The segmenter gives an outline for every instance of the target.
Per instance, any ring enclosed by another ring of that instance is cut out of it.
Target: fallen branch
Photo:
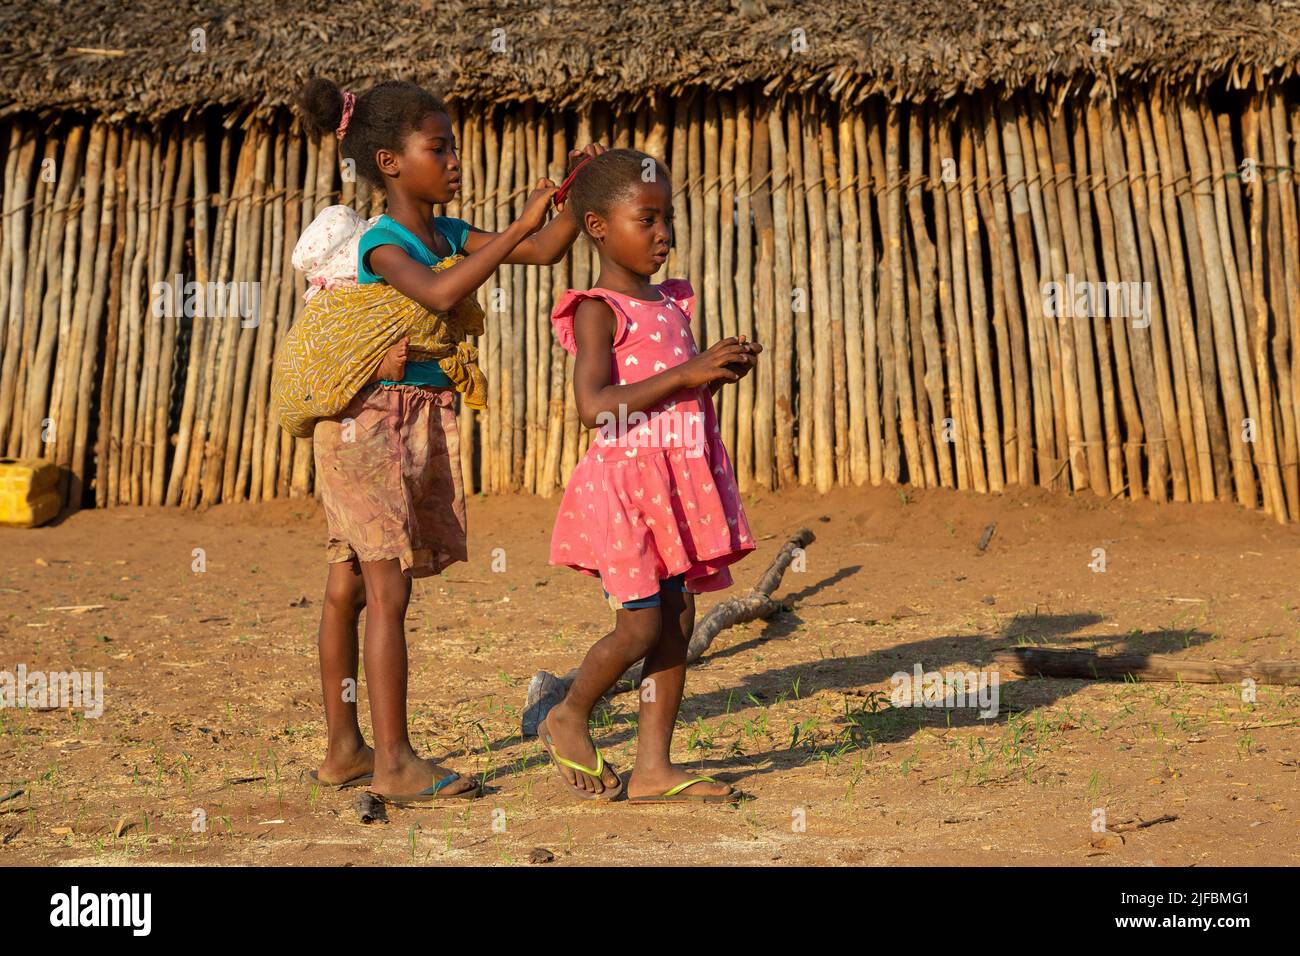
[[[780,611],[790,610],[786,604],[771,597],[798,550],[805,548],[815,540],[815,535],[808,528],[800,528],[784,543],[766,572],[748,592],[719,603],[695,624],[687,652],[687,666],[699,659],[722,630],[735,625],[770,616]],[[539,725],[551,708],[563,700],[577,672],[576,668],[559,678],[544,670],[538,672],[529,683],[522,719],[523,736],[535,736]],[[637,687],[640,683],[642,662],[637,662],[615,684],[611,692],[621,687]]]
[[[1021,647],[993,654],[995,662],[1022,676],[1116,680],[1135,678],[1148,681],[1173,681],[1191,683],[1236,683],[1249,678],[1260,684],[1300,684],[1300,661],[1264,660],[1235,662],[1191,660],[1164,655],[1125,654],[1101,655],[1089,650],[1062,650]]]

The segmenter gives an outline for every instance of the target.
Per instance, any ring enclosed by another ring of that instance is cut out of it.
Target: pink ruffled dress
[[[728,566],[755,548],[742,507],[732,466],[721,439],[708,387],[680,390],[644,413],[630,413],[600,424],[584,459],[576,466],[567,485],[553,533],[549,561],[601,578],[603,589],[622,604],[658,593],[660,580],[683,574],[688,592],[720,591],[733,583]],[[663,299],[651,302],[601,288],[567,291],[553,310],[551,321],[560,344],[575,355],[574,316],[582,299],[599,298],[611,306],[616,319],[610,381],[622,384],[641,382],[698,354],[689,324],[695,296],[688,280],[670,279],[657,286]]]

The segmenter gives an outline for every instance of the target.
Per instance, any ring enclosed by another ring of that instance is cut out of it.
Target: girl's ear
[[[588,235],[594,240],[598,242],[603,241],[606,229],[606,224],[603,218],[597,213],[593,211],[588,211],[584,216],[583,226]]]
[[[392,150],[381,148],[376,152],[375,161],[377,167],[382,174],[389,177],[396,177],[399,171],[398,158],[397,154]]]

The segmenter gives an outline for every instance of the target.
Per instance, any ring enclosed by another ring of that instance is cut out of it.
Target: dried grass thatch
[[[451,99],[538,102],[559,107],[583,99],[635,101],[700,85],[719,92],[758,82],[783,93],[814,91],[852,102],[878,92],[897,99],[941,99],[991,86],[1091,92],[1130,80],[1196,88],[1210,79],[1287,78],[1300,62],[1300,3],[1294,2],[1037,2],[1014,0],[909,0],[905,2],[809,4],[792,0],[662,0],[608,4],[584,0],[461,2],[343,0],[256,4],[37,0],[0,9],[0,115],[22,109],[102,111],[109,118],[133,115],[148,119],[196,105],[283,105],[310,74],[321,73],[361,85],[373,77],[406,77],[438,88]],[[191,52],[192,30],[203,29],[207,52]]]

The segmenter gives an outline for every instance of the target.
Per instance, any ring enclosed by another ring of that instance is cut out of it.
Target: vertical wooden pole
[[[71,464],[71,476],[68,500],[72,510],[80,509],[85,493],[88,472],[86,454],[91,411],[94,400],[94,373],[97,363],[100,327],[105,320],[105,312],[112,316],[112,308],[107,303],[114,245],[114,226],[119,214],[117,200],[119,156],[122,139],[119,129],[109,129],[103,169],[103,187],[98,227],[93,286],[87,313],[87,326],[82,353],[78,390],[80,395],[77,407]]]
[[[749,340],[755,340],[754,319],[755,288],[753,268],[755,241],[752,224],[752,204],[753,182],[751,172],[754,111],[748,88],[741,88],[736,95],[735,113],[736,125],[735,157],[736,233],[736,260],[735,278],[730,291],[736,302],[737,332]],[[742,493],[748,490],[754,479],[754,431],[756,374],[752,372],[740,382],[737,390],[735,464],[739,489]]]
[[[1188,480],[1171,377],[1164,318],[1155,277],[1157,269],[1150,230],[1150,223],[1139,138],[1131,120],[1127,104],[1116,103],[1115,110],[1119,117],[1122,140],[1127,162],[1134,223],[1137,235],[1138,264],[1142,275],[1141,298],[1149,303],[1147,315],[1140,321],[1128,321],[1127,330],[1136,349],[1146,352],[1140,363],[1144,369],[1149,361],[1154,371],[1154,388],[1161,432],[1172,479],[1174,501],[1188,501]]]
[[[1249,257],[1252,265],[1250,288],[1253,296],[1253,315],[1256,325],[1253,346],[1261,400],[1259,439],[1262,445],[1262,454],[1257,457],[1266,502],[1271,501],[1271,510],[1276,522],[1284,524],[1288,515],[1279,462],[1278,449],[1274,437],[1276,424],[1273,419],[1274,406],[1268,357],[1268,307],[1264,293],[1264,248],[1263,215],[1266,204],[1261,177],[1256,176],[1251,184],[1250,239]],[[1259,141],[1260,112],[1257,107],[1257,99],[1253,98],[1245,113],[1243,128],[1243,149],[1247,155],[1260,156]]]
[[[97,339],[89,334],[93,321],[91,313],[95,278],[103,275],[103,265],[108,248],[103,232],[100,207],[105,175],[105,149],[110,146],[107,126],[97,122],[92,128],[85,164],[85,188],[82,199],[80,232],[82,240],[77,267],[74,305],[62,384],[63,396],[58,405],[55,461],[68,470],[64,476],[68,482],[64,501],[73,511],[81,506],[81,461],[74,460],[77,424],[91,398],[88,388],[87,353],[92,356],[97,348]]]
[[[1227,497],[1230,484],[1230,453],[1225,424],[1218,399],[1217,368],[1214,356],[1212,323],[1208,320],[1193,324],[1193,315],[1205,315],[1210,305],[1190,188],[1185,185],[1188,177],[1176,111],[1158,95],[1151,108],[1152,128],[1162,172],[1161,184],[1163,208],[1169,225],[1168,234],[1179,306],[1179,319],[1194,405],[1200,395],[1200,418],[1194,420],[1194,429],[1199,421],[1203,436],[1198,441],[1203,500]],[[1184,270],[1184,257],[1189,266]]]
[[[1250,454],[1243,441],[1242,432],[1248,414],[1237,362],[1238,346],[1232,324],[1230,299],[1216,225],[1212,189],[1206,188],[1211,176],[1199,116],[1187,102],[1178,103],[1191,178],[1194,210],[1210,300],[1212,304],[1211,318],[1214,329],[1215,351],[1227,420],[1227,434],[1232,452],[1233,476],[1238,502],[1252,508],[1257,502],[1255,482],[1250,466]]]
[[[1026,330],[1030,323],[1022,308],[1023,281],[1017,270],[1017,252],[1013,244],[1014,235],[1007,203],[1009,190],[1006,184],[996,104],[986,101],[982,111],[994,228],[989,237],[998,244],[998,258],[1002,273],[1001,289],[1009,330],[1010,362],[1004,354],[999,361],[1011,367],[1013,386],[1013,415],[1007,422],[1008,430],[1014,429],[1014,455],[1008,453],[1007,472],[1015,475],[1018,483],[1028,485],[1033,483],[1034,424],[1031,409],[1033,390],[1026,344]],[[1029,276],[1032,282],[1034,271],[1031,263]]]
[[[995,187],[990,178],[985,128],[978,102],[972,101],[969,114],[976,175],[975,206],[989,241],[989,300],[993,338],[990,344],[987,331],[983,333],[985,348],[991,352],[987,360],[989,378],[1000,400],[999,432],[1002,437],[998,447],[1003,482],[1018,482],[1016,464],[1018,457],[1014,436],[1016,429],[1015,389],[1012,371],[1010,335],[1007,325],[1001,246],[995,240],[995,216],[991,195]],[[980,357],[980,339],[977,335],[977,361]]]
[[[1187,115],[1196,117],[1199,133],[1195,140],[1203,146],[1203,155],[1209,158],[1209,191],[1220,266],[1217,273],[1211,272],[1211,284],[1215,274],[1221,276],[1227,289],[1232,327],[1238,365],[1238,372],[1248,416],[1255,424],[1257,438],[1261,419],[1259,391],[1256,383],[1251,338],[1254,329],[1248,325],[1228,221],[1221,156],[1213,119],[1209,112],[1206,99],[1202,97],[1196,102],[1194,110]],[[1258,441],[1250,443],[1251,458],[1258,460]]]
[[[838,239],[829,235],[820,138],[820,125],[816,101],[809,97],[803,104],[801,125],[809,242],[809,276],[811,280],[811,321],[805,323],[810,333],[810,340],[800,339],[799,347],[811,346],[811,363],[806,363],[801,355],[800,374],[802,378],[806,364],[811,364],[811,415],[800,414],[799,428],[812,427],[812,479],[819,493],[829,492],[834,483],[833,436],[832,308],[826,245],[827,239]],[[801,404],[804,400],[804,390],[801,386]],[[805,443],[801,438],[801,453]]]
[[[898,427],[898,406],[892,308],[893,283],[891,257],[893,253],[889,239],[889,175],[885,158],[884,143],[886,122],[881,104],[873,104],[868,145],[873,182],[875,215],[880,231],[883,254],[879,267],[876,286],[880,291],[876,304],[875,320],[879,370],[881,379],[881,408],[882,416],[884,481],[893,484],[898,483],[902,475]]]
[[[918,435],[926,462],[927,483],[953,487],[955,482],[951,459],[941,438],[944,415],[944,371],[936,312],[937,299],[936,278],[937,264],[935,247],[928,230],[924,208],[922,184],[928,181],[925,159],[926,127],[933,122],[933,112],[913,106],[908,115],[908,182],[906,199],[919,286],[919,307],[914,316],[920,335],[914,338],[912,348],[923,353],[923,383],[929,414],[923,416],[924,427]],[[923,413],[927,411],[925,403],[918,395],[918,408]],[[931,469],[930,460],[935,460],[935,467]],[[929,474],[934,469],[938,475]]]
[[[1066,302],[1061,320],[1063,355],[1067,350],[1073,354],[1074,366],[1064,370],[1067,386],[1078,390],[1075,402],[1080,433],[1080,445],[1070,451],[1072,475],[1082,477],[1076,488],[1091,487],[1096,494],[1108,497],[1110,492],[1106,461],[1091,322],[1093,314],[1076,315],[1075,302]],[[1088,268],[1084,254],[1076,199],[1073,166],[1063,109],[1044,117],[1048,128],[1047,150],[1055,182],[1055,207],[1059,212],[1059,220],[1068,274],[1074,278],[1068,289],[1087,280]]]
[[[785,126],[782,113],[790,108],[788,101],[778,101],[768,113],[772,170],[772,196],[774,215],[775,291],[775,346],[772,358],[776,445],[776,487],[789,487],[797,482],[794,462],[793,373],[793,329],[795,317],[792,311],[793,285],[790,221],[790,175],[787,157]]]
[[[940,422],[940,440],[937,446],[940,455],[953,460],[957,488],[963,490],[971,488],[970,468],[965,443],[961,357],[957,327],[953,288],[954,284],[953,245],[949,227],[948,204],[952,187],[956,182],[956,159],[952,156],[950,107],[938,107],[933,115],[929,130],[930,144],[930,184],[933,192],[936,254],[938,275],[938,298],[946,362],[948,413]]]
[[[874,182],[877,174],[872,165],[875,161],[868,140],[867,120],[860,109],[854,117],[853,129],[855,158],[858,171],[858,196],[860,239],[859,275],[862,287],[862,312],[865,400],[869,479],[874,486],[884,481],[885,453],[881,432],[883,415],[880,388],[880,365],[877,316],[878,302],[876,276],[877,264],[875,250]],[[876,141],[872,132],[871,141]]]
[[[841,214],[842,261],[844,272],[843,308],[845,380],[847,400],[848,477],[854,485],[862,486],[869,479],[866,390],[864,374],[863,313],[860,279],[860,224],[857,199],[858,177],[866,172],[858,167],[854,135],[855,110],[841,106],[838,118],[837,137],[839,185],[836,191]],[[870,415],[877,412],[871,407]]]
[[[756,94],[753,126],[752,161],[752,176],[755,183],[752,200],[754,224],[757,240],[757,293],[755,331],[765,350],[752,376],[755,380],[754,393],[754,481],[759,487],[770,489],[773,485],[775,466],[774,442],[775,414],[774,374],[777,315],[780,305],[775,293],[776,245],[772,206],[774,170],[771,163],[770,122],[772,111],[770,101]]]
[[[960,163],[963,179],[961,202],[971,308],[970,312],[975,365],[978,373],[981,420],[979,430],[983,438],[988,490],[996,494],[1003,489],[1002,453],[995,382],[989,339],[988,297],[985,290],[983,256],[975,194],[977,186],[975,156],[975,129],[969,115],[964,113],[961,132]]]
[[[885,240],[888,244],[892,345],[900,424],[909,482],[924,486],[924,472],[920,455],[913,389],[909,367],[911,346],[908,338],[904,281],[903,226],[901,215],[903,185],[901,180],[900,147],[901,108],[892,104],[887,109],[885,128],[886,195],[885,200]]]

